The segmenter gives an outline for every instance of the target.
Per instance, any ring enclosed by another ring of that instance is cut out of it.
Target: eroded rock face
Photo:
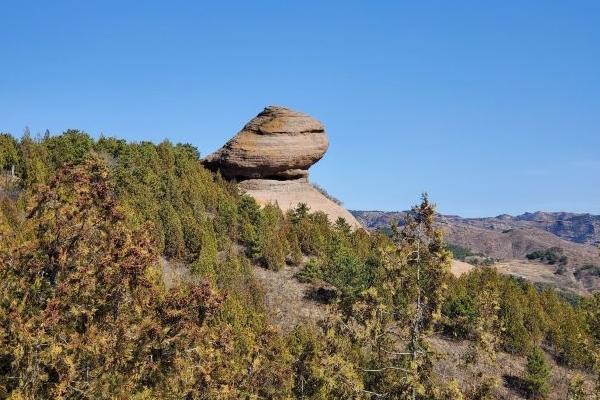
[[[308,182],[308,168],[323,157],[328,147],[328,140],[323,125],[315,119],[305,114],[282,107],[269,106],[244,126],[241,131],[220,149],[207,157],[204,161],[205,166],[214,171],[220,171],[223,177],[239,181],[239,189],[253,197],[262,205],[269,203],[277,204],[283,211],[297,207],[299,203],[304,203],[310,207],[311,211],[321,211],[327,214],[332,223],[342,216],[353,228],[361,228],[360,224],[348,211],[325,196]]]
[[[344,208],[326,197],[309,183],[304,179],[298,179],[286,181],[263,179],[250,179],[240,183],[239,186],[245,193],[255,198],[260,205],[264,205],[268,203],[277,204],[282,211],[285,212],[290,209],[295,209],[299,203],[304,203],[309,207],[311,212],[320,211],[328,215],[330,221],[335,222],[339,217],[344,218],[351,227],[357,229],[362,227],[352,214]]]
[[[305,114],[282,107],[274,106],[269,106],[247,123],[237,135],[230,140],[220,149],[206,158],[204,162],[208,168],[215,171],[220,170],[222,175],[227,178],[241,180],[256,178],[283,179],[293,179],[307,176],[309,167],[322,158],[328,147],[328,140],[323,125],[315,119]]]

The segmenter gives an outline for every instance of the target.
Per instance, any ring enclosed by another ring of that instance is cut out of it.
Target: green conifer
[[[529,355],[527,359],[525,380],[530,398],[535,399],[542,399],[546,398],[550,390],[549,383],[549,379],[551,370],[545,358],[543,351],[537,346]]]

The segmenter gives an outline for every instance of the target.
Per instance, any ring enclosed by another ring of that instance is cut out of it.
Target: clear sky
[[[136,140],[190,142],[204,154],[213,152],[267,104],[287,105],[315,116],[325,124],[332,144],[324,159],[311,169],[311,177],[353,209],[403,210],[415,202],[422,191],[428,191],[441,212],[475,217],[538,210],[600,213],[600,1],[443,1],[279,2],[129,1],[3,1],[0,10],[0,130],[19,135],[27,125],[33,134],[49,129],[53,134],[71,128]]]

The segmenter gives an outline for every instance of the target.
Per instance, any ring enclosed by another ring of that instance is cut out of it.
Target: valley
[[[573,293],[589,293],[600,289],[600,252],[597,247],[600,230],[599,224],[600,216],[585,214],[534,212],[513,217],[506,215],[488,218],[463,218],[450,215],[438,215],[435,222],[444,232],[446,241],[460,250],[464,254],[460,258],[470,257],[472,261],[477,261],[477,256],[489,259],[500,271],[536,282],[550,284]],[[387,230],[392,222],[400,220],[405,216],[405,212],[359,211],[350,211],[367,228],[373,230]],[[557,260],[551,263],[530,259],[526,256],[549,250],[556,252]],[[557,259],[565,256],[565,262],[561,264]]]

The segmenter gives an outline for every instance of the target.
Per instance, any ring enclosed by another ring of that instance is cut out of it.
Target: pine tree
[[[178,215],[171,203],[169,201],[165,201],[160,210],[160,218],[164,233],[164,248],[163,252],[166,257],[171,258],[178,258],[183,256],[185,249],[185,244],[182,224]]]
[[[596,399],[600,400],[600,293],[596,293],[586,300],[583,306],[586,314],[587,329],[591,333],[593,345],[594,370],[596,374],[596,382],[595,393]]]
[[[202,230],[200,250],[196,260],[192,264],[190,268],[193,273],[210,280],[210,281],[214,283],[216,279],[216,271],[218,259],[217,258],[218,254],[215,234],[210,221],[203,222]]]
[[[20,146],[20,150],[23,161],[23,176],[25,189],[31,189],[37,185],[45,183],[49,176],[49,167],[47,157],[47,150],[45,146],[29,137],[25,136],[21,139]]]
[[[549,392],[549,386],[550,368],[545,358],[543,351],[537,346],[530,354],[527,359],[525,380],[530,398],[537,399],[545,399]]]
[[[297,222],[303,219],[307,216],[310,209],[310,207],[308,207],[306,203],[299,203],[295,210],[293,212],[293,222]]]
[[[368,389],[373,395],[390,399],[430,399],[437,393],[437,386],[433,378],[433,355],[427,340],[439,315],[450,267],[449,253],[444,245],[441,232],[433,226],[435,211],[434,206],[424,194],[421,204],[411,210],[402,228],[394,231],[394,245],[383,248],[381,267],[374,273],[376,277],[372,285],[363,291],[356,302],[350,306],[342,304],[340,311],[348,318],[344,325],[357,343],[370,350],[370,355],[362,369],[369,384]]]
[[[16,175],[15,174],[15,170],[17,166],[21,161],[19,155],[18,146],[16,140],[11,136],[7,134],[0,133],[0,172],[9,171],[12,176]]]
[[[50,162],[52,163],[55,168],[60,167],[66,163],[70,163],[79,164],[83,162],[93,146],[93,140],[87,133],[71,129],[58,136],[53,136],[44,141],[44,144],[47,149]]]
[[[274,271],[279,271],[284,267],[286,251],[284,240],[284,236],[277,231],[275,231],[264,237],[265,240],[261,252],[264,263],[267,268]]]
[[[472,351],[472,362],[478,361],[478,357],[480,350],[485,355],[489,361],[495,362],[496,358],[496,353],[500,343],[500,336],[503,329],[502,322],[499,315],[501,299],[498,287],[494,285],[494,281],[486,281],[480,289],[480,291],[476,297],[475,306],[477,313],[475,320],[474,333],[474,339]]]
[[[450,256],[443,241],[441,231],[434,227],[435,206],[429,202],[428,196],[424,194],[420,205],[413,208],[406,219],[404,228],[400,232],[400,243],[411,249],[408,260],[408,268],[412,275],[415,294],[413,314],[409,316],[411,322],[408,350],[410,362],[405,363],[409,372],[407,374],[407,389],[410,399],[427,398],[431,392],[432,356],[425,338],[431,333],[434,323],[439,317],[449,270]]]
[[[303,256],[297,234],[295,232],[291,227],[288,227],[286,234],[287,241],[289,245],[289,255],[291,264],[298,266],[303,262]]]
[[[288,337],[288,346],[293,357],[294,381],[293,393],[296,399],[312,399],[316,400],[327,399],[341,399],[366,400],[371,397],[364,389],[364,385],[359,372],[353,364],[351,359],[352,345],[345,337],[334,334],[330,329],[324,333],[316,327],[307,324],[297,326]]]

